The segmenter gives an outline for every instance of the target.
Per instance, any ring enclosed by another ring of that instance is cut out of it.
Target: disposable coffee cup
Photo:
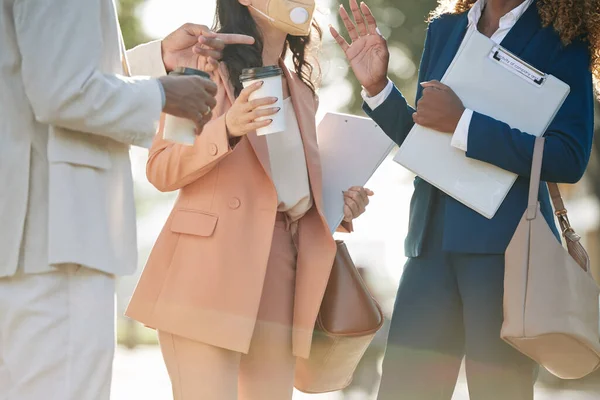
[[[190,146],[195,143],[196,135],[196,126],[195,122],[188,119],[172,116],[174,115],[167,114],[165,120],[163,132],[163,139],[169,141]],[[186,75],[191,76],[200,76],[207,79],[210,79],[210,75],[203,71],[191,68],[180,67],[169,73],[169,75],[176,76],[182,76]]]
[[[254,68],[244,69],[239,79],[245,89],[246,88],[256,82],[263,81],[264,83],[262,87],[252,93],[249,98],[250,101],[268,97],[276,97],[278,101],[274,104],[259,107],[259,109],[278,107],[283,111],[282,69],[276,66],[267,66]],[[264,117],[258,117],[255,121],[260,121],[272,119],[272,123],[266,127],[257,130],[257,135],[262,136],[277,133],[284,132],[286,128],[285,113],[281,111],[273,115]]]

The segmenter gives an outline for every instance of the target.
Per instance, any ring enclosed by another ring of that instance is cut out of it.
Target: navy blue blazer
[[[588,164],[593,137],[594,99],[589,47],[584,41],[578,40],[567,46],[562,44],[558,34],[550,27],[543,27],[538,12],[537,5],[533,3],[505,38],[501,45],[540,70],[553,75],[570,85],[571,91],[563,106],[545,134],[546,140],[541,179],[547,182],[574,183],[580,180]],[[443,239],[443,249],[451,252],[503,255],[527,206],[528,189],[534,143],[534,136],[509,127],[506,123],[475,112],[469,130],[467,157],[493,164],[518,175],[516,182],[492,220],[486,218],[451,198],[446,200]],[[467,13],[455,15],[445,15],[430,23],[428,30],[419,73],[419,82],[441,79],[453,59],[466,33],[468,22]],[[402,144],[413,125],[412,115],[415,111],[407,102],[396,87],[387,100],[373,111],[364,103],[363,109],[398,145]],[[406,257],[416,257],[420,255],[437,189],[416,177],[414,194],[411,203],[409,229],[405,244]],[[542,183],[540,192],[541,212],[560,241],[546,184]],[[417,100],[423,95],[419,84]],[[427,156],[427,149],[423,149],[423,157]]]

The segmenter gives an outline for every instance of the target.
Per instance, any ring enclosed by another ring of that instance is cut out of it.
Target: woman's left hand
[[[362,187],[354,186],[344,193],[344,199],[345,203],[344,208],[344,222],[351,222],[352,220],[357,218],[365,212],[366,208],[369,203],[369,197],[374,195],[374,192],[368,189]]]
[[[444,133],[454,133],[465,109],[461,100],[451,88],[437,81],[420,83],[424,89],[423,94],[417,105],[417,112],[413,114],[413,119],[416,124]]]

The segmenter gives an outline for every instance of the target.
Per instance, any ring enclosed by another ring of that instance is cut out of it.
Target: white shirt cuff
[[[467,151],[469,130],[473,114],[473,111],[469,109],[465,109],[457,126],[452,138],[451,145],[456,148],[457,148],[466,152]]]
[[[372,97],[369,96],[364,89],[361,91],[361,95],[366,104],[368,105],[371,110],[374,110],[382,104],[384,103],[391,93],[394,87],[394,85],[392,81],[388,79],[388,83],[384,89],[378,94]]]

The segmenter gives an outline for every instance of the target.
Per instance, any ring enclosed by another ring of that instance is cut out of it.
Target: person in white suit
[[[198,60],[208,60],[207,69],[213,68],[227,43],[252,43],[253,39],[236,35],[220,36],[199,25],[186,25],[163,40],[138,47],[125,55],[114,0],[0,0],[0,396],[0,400],[101,400],[109,398],[114,345],[115,277],[133,272],[137,264],[134,197],[129,152],[130,145],[149,147],[162,112],[196,121],[198,134],[209,119],[217,87],[209,80],[196,76],[176,77],[163,75],[177,66],[197,66]],[[126,77],[128,71],[144,77]]]

